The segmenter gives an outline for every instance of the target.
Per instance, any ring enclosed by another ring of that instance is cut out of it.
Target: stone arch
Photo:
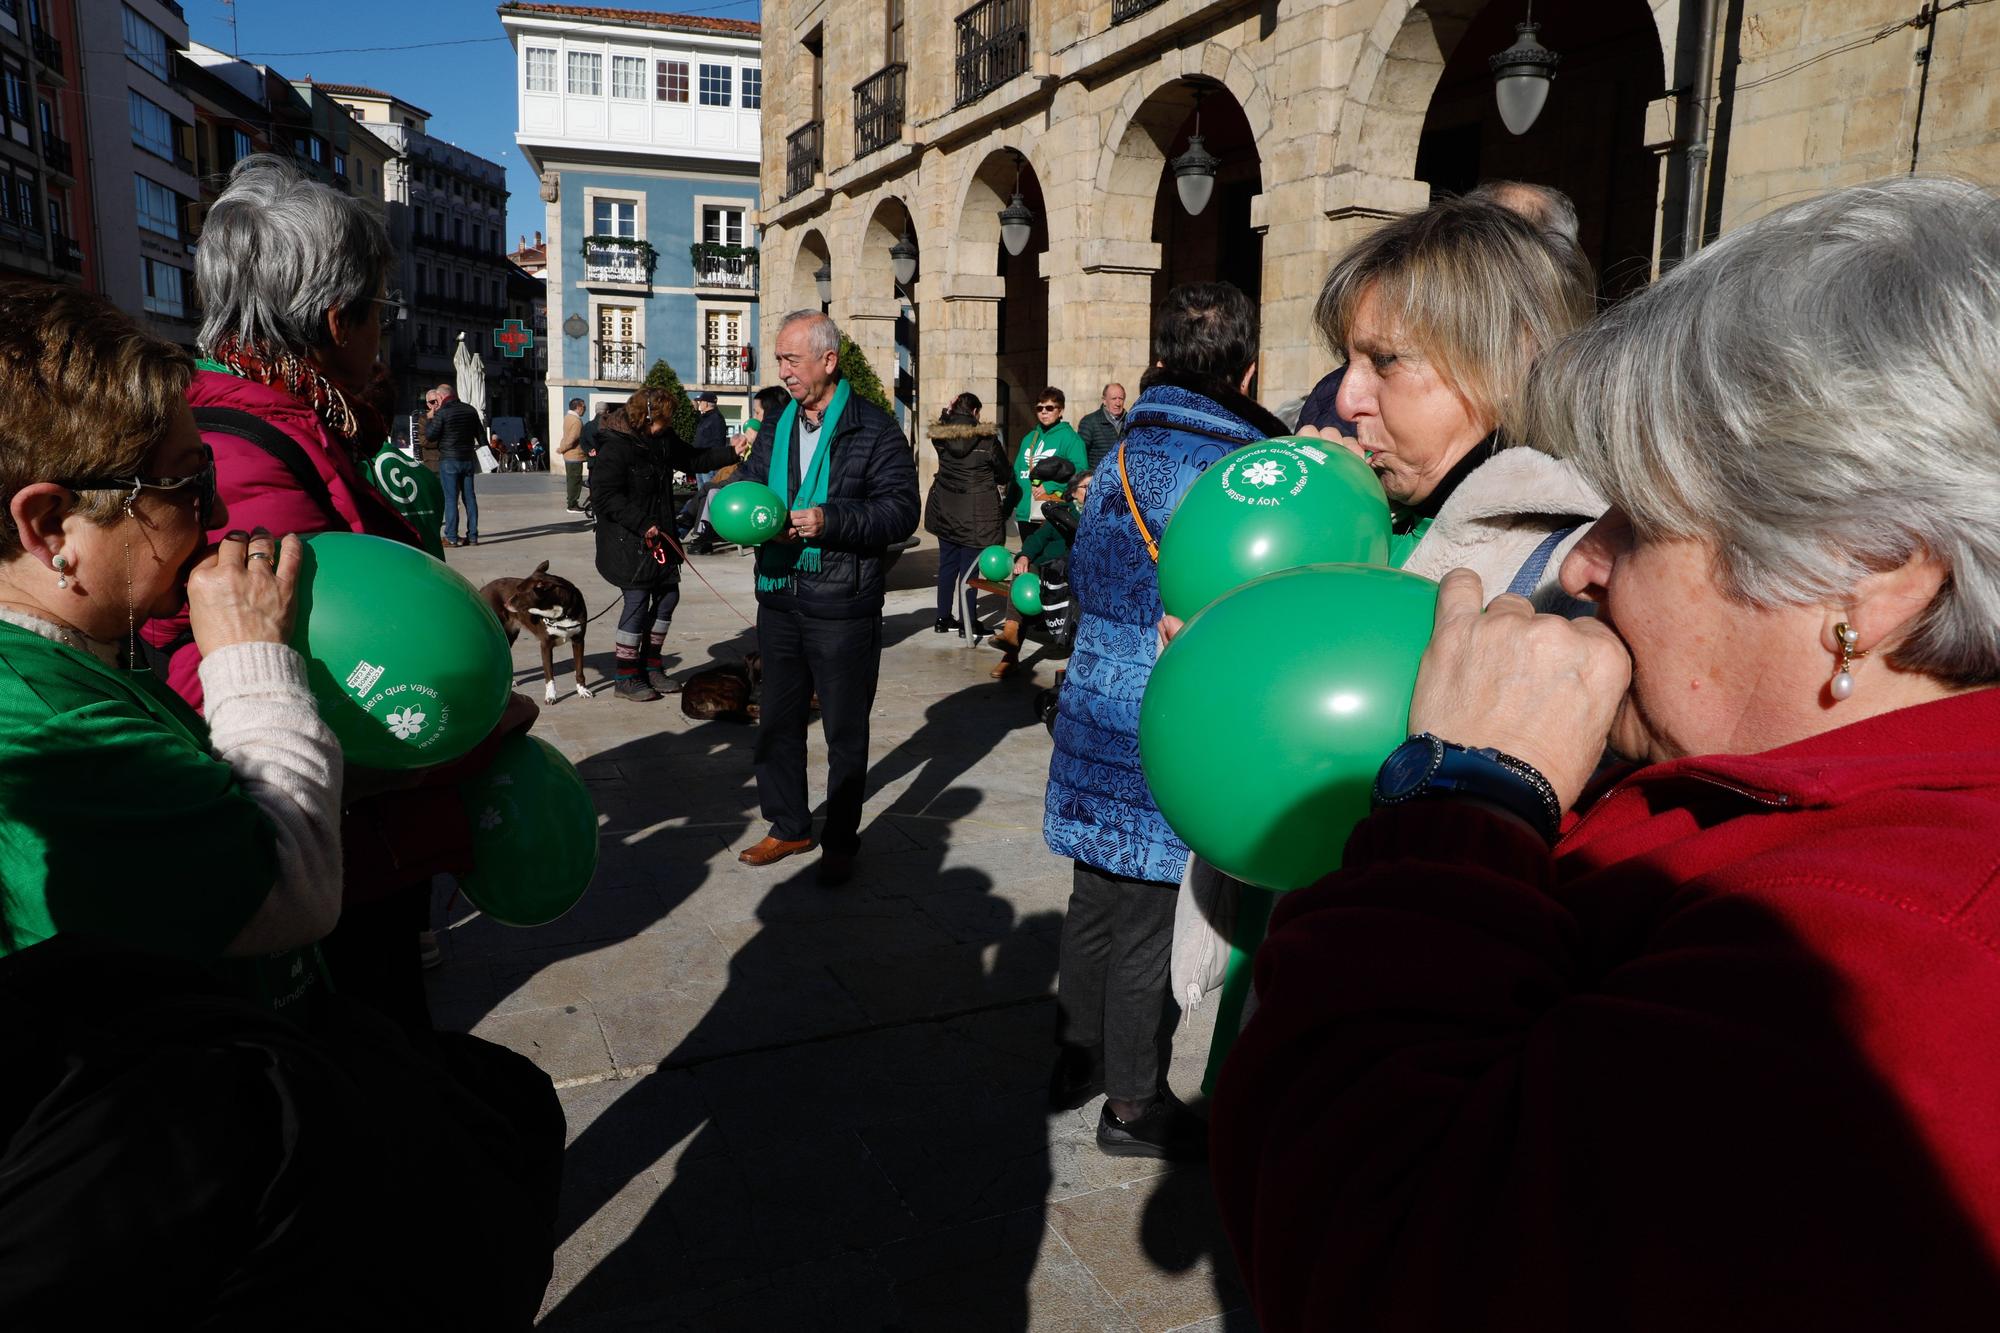
[[[1107,124],[1094,182],[1094,194],[1100,201],[1117,195],[1152,197],[1166,159],[1166,146],[1192,106],[1196,85],[1218,86],[1232,96],[1248,124],[1253,142],[1270,142],[1273,108],[1259,73],[1240,52],[1211,45],[1167,53],[1131,81]],[[1093,235],[1112,234],[1099,229]]]
[[[793,256],[785,311],[772,312],[779,317],[792,310],[819,309],[820,303],[814,275],[822,263],[828,263],[832,252],[826,238],[818,227],[809,227],[798,233],[798,241]],[[775,321],[770,326],[775,337]]]
[[[950,378],[926,391],[937,402],[968,388],[987,404],[987,419],[997,422],[1011,441],[1025,433],[1032,419],[1032,399],[1049,379],[1049,295],[1043,264],[1056,225],[1034,149],[1015,150],[996,135],[968,154],[971,164],[958,185],[943,298],[948,344],[943,371]],[[1028,245],[1018,257],[1007,254],[1001,240],[1000,211],[1009,204],[1017,184],[1033,218]]]
[[[1016,154],[1023,163],[1022,176],[1038,193],[1049,178],[1042,141],[1038,138],[1025,147],[1016,146],[997,133],[976,147],[969,147],[959,155],[969,165],[954,187],[947,215],[951,229],[943,271],[953,277],[989,278],[997,275],[1000,238],[998,215],[1011,199]],[[1044,232],[1031,244],[1030,253],[1061,237],[1062,221],[1052,215],[1044,200],[1036,209],[1039,228]]]
[[[848,333],[867,359],[896,405],[900,422],[913,437],[920,412],[917,390],[920,321],[913,291],[900,288],[895,280],[891,248],[906,235],[919,247],[920,265],[923,248],[912,210],[895,189],[912,182],[894,182],[860,202],[853,215],[859,222],[856,242],[850,249],[855,271],[846,285],[841,317]]]

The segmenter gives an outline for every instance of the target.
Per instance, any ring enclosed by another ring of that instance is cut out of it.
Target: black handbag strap
[[[248,412],[227,407],[203,406],[192,409],[198,427],[204,431],[230,435],[253,444],[273,457],[290,473],[301,489],[324,512],[330,529],[347,530],[351,524],[337,510],[325,481],[297,442],[272,424]]]

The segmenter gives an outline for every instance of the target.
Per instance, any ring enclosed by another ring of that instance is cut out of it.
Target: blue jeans
[[[444,492],[444,536],[447,541],[456,541],[458,536],[459,502],[462,496],[465,511],[467,537],[476,539],[478,535],[478,511],[475,489],[475,480],[481,470],[476,460],[440,460],[439,470]]]

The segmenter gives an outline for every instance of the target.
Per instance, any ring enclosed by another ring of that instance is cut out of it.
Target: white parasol
[[[487,410],[486,377],[482,358],[471,350],[466,343],[465,335],[462,331],[457,337],[457,344],[453,355],[457,396],[475,410],[484,421]]]

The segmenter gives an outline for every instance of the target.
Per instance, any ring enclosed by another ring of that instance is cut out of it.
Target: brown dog
[[[487,583],[480,592],[500,621],[511,645],[524,628],[538,640],[544,669],[546,703],[553,704],[557,699],[553,656],[555,645],[568,642],[573,650],[576,690],[579,697],[590,697],[594,691],[584,681],[584,640],[587,608],[582,593],[568,580],[548,573],[548,561],[543,561],[525,578],[500,578]]]
[[[681,704],[684,715],[695,720],[726,720],[746,723],[756,721],[760,715],[756,695],[761,680],[761,658],[757,652],[747,653],[742,663],[721,663],[696,672],[687,678],[682,691]]]

